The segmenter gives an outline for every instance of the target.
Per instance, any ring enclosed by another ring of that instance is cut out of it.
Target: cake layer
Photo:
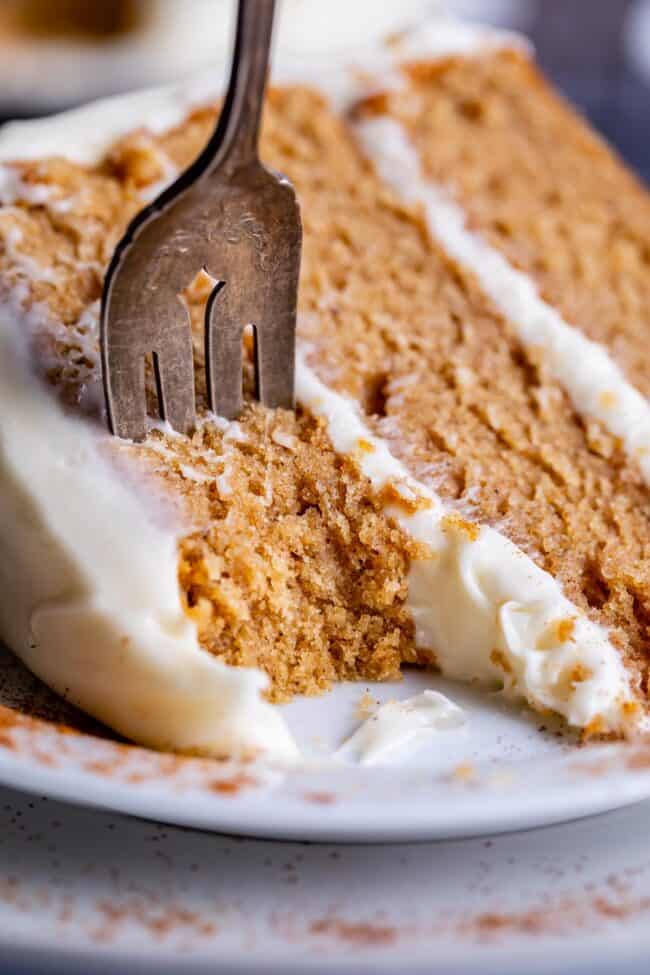
[[[387,116],[363,118],[355,127],[356,134],[381,174],[404,199],[423,207],[428,228],[433,237],[473,275],[500,312],[508,318],[522,344],[538,359],[543,358],[546,370],[566,391],[576,411],[589,422],[597,421],[607,433],[613,436],[630,458],[637,462],[646,482],[650,484],[650,405],[644,395],[628,381],[605,347],[595,342],[564,320],[557,310],[542,298],[533,280],[515,267],[481,235],[468,226],[466,213],[449,195],[447,191],[424,176],[418,154],[402,125]]]
[[[309,361],[328,385],[357,399],[370,424],[418,479],[453,503],[463,515],[497,526],[561,581],[571,599],[615,631],[620,645],[644,669],[647,643],[649,510],[646,487],[638,465],[626,458],[613,437],[596,424],[589,428],[571,408],[565,391],[549,376],[542,359],[523,345],[471,279],[430,241],[419,213],[402,205],[371,173],[352,133],[314,95],[297,90],[275,94],[268,120],[266,157],[295,183],[305,214],[305,239],[300,305],[300,335],[312,345]]]
[[[112,441],[99,426],[102,404],[97,357],[97,304],[105,265],[130,216],[196,154],[214,123],[215,106],[196,109],[176,127],[165,129],[188,101],[178,94],[146,99],[148,127],[123,136],[95,160],[79,129],[94,120],[88,113],[40,131],[40,145],[55,144],[67,158],[46,157],[5,167],[2,176],[0,275],[4,292],[20,305],[5,322],[6,343],[27,342],[31,366],[49,381],[48,407],[71,439],[82,429],[98,456],[98,479],[129,490],[159,548],[151,560],[135,532],[130,539],[143,557],[132,571],[165,578],[166,614],[182,619],[187,674],[208,672],[212,659],[223,668],[224,686],[246,687],[247,709],[265,671],[272,700],[325,689],[334,679],[393,679],[402,662],[434,664],[448,675],[496,684],[540,710],[553,709],[590,733],[626,733],[642,722],[650,611],[648,487],[640,461],[599,418],[577,410],[571,389],[472,268],[437,234],[422,200],[403,191],[358,120],[336,110],[319,91],[296,84],[271,91],[262,140],[263,159],[292,179],[301,201],[305,233],[299,315],[298,409],[296,415],[250,406],[235,425],[205,414],[201,322],[209,281],[189,282],[186,296],[193,323],[200,425],[193,439],[180,438],[158,423],[143,446]],[[151,702],[149,731],[120,704],[118,691],[87,686],[68,666],[62,683],[42,625],[35,645],[28,635],[41,611],[40,598],[13,629],[7,606],[2,630],[36,673],[124,733],[152,744],[215,751],[257,747],[275,711],[259,699],[259,723],[248,731],[240,715],[228,736],[205,711],[190,733],[165,732],[163,709]],[[110,659],[114,677],[124,681],[142,655],[155,659],[155,638],[121,612],[112,639],[129,641],[126,656]],[[59,542],[80,573],[93,576],[92,599],[102,592],[100,558],[79,543],[69,518]],[[62,511],[34,490],[16,455],[2,475],[35,494],[54,535]],[[407,92],[380,101],[401,131]],[[275,725],[269,750],[287,754],[287,741]],[[408,82],[417,104],[430,67]],[[161,619],[145,600],[133,620]],[[104,145],[101,118],[98,106],[91,141]],[[19,139],[15,128],[0,151],[5,160]],[[101,516],[88,492],[88,524]],[[215,711],[225,707],[214,671]],[[353,84],[346,100],[353,110],[360,93]],[[84,670],[78,644],[68,657]],[[66,659],[61,628],[54,651]],[[101,667],[103,648],[85,664]],[[29,542],[39,552],[38,533]]]
[[[650,286],[647,270],[650,260],[650,201],[644,189],[605,143],[555,94],[526,55],[510,50],[468,60],[456,58],[410,65],[408,88],[390,92],[380,109],[403,124],[419,153],[425,174],[461,203],[471,227],[477,230],[516,267],[526,271],[539,287],[540,294],[589,337],[605,345],[631,381],[646,397],[650,391],[650,373],[648,369],[647,314]]]

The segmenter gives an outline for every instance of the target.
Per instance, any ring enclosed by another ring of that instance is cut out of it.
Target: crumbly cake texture
[[[233,430],[204,421],[191,441],[155,430],[143,448],[111,442],[108,449],[144,470],[199,528],[180,542],[179,579],[188,614],[197,622],[201,644],[231,664],[261,667],[272,679],[271,697],[276,700],[326,689],[334,679],[388,679],[398,677],[401,661],[417,662],[411,621],[404,605],[409,558],[418,546],[393,525],[352,459],[341,458],[333,451],[322,422],[305,413],[270,412],[252,404]],[[184,166],[204,142],[216,110],[198,111],[185,125],[156,142],[141,132],[122,140],[92,173],[59,159],[22,168],[22,180],[53,188],[46,207],[5,209],[0,219],[9,238],[20,232],[19,251],[49,273],[31,282],[31,299],[47,304],[54,318],[66,327],[53,336],[49,330],[34,339],[47,375],[69,407],[87,407],[84,394],[96,368],[96,348],[88,348],[83,312],[100,294],[102,270],[128,218],[142,205],[141,192],[170,168]],[[292,156],[305,174],[321,148],[340,135],[340,123],[329,114],[319,96],[299,91],[272,96],[264,148],[286,170]],[[187,295],[196,338],[197,400],[204,410],[205,381],[202,360],[202,311],[210,289],[210,280],[200,274]],[[316,252],[305,269],[314,307],[322,288]],[[6,251],[2,258],[5,279],[20,280],[20,264]],[[295,118],[293,131],[286,131],[286,116]],[[357,172],[368,168],[354,156]],[[342,189],[341,209],[351,189]]]
[[[300,196],[305,233],[298,327],[312,367],[330,388],[358,401],[366,424],[419,481],[442,496],[472,533],[474,523],[487,523],[514,541],[537,565],[557,578],[574,606],[607,628],[638,689],[645,695],[650,661],[650,511],[647,488],[637,463],[602,425],[577,413],[536,349],[524,345],[472,276],[431,239],[422,210],[407,205],[381,181],[359,147],[352,127],[315,91],[301,86],[271,91],[265,118],[261,156],[292,180]],[[269,412],[251,403],[234,429],[205,416],[200,322],[209,282],[197,278],[186,295],[194,324],[200,427],[189,441],[155,428],[144,446],[107,442],[115,464],[144,469],[193,527],[179,543],[179,582],[187,612],[197,622],[201,646],[232,664],[261,667],[270,677],[273,700],[322,691],[337,679],[394,679],[402,663],[435,663],[435,648],[418,652],[406,600],[409,568],[418,546],[397,526],[355,460],[335,453],[323,422],[304,410]],[[648,391],[643,366],[644,269],[650,250],[647,197],[608,150],[543,86],[524,57],[510,52],[413,66],[406,86],[359,105],[357,115],[385,110],[405,125],[433,177],[454,187],[476,226],[517,265],[527,270],[572,323],[610,348],[639,388]],[[97,412],[97,348],[86,315],[100,296],[103,270],[128,220],[155,186],[194,157],[214,123],[215,107],[196,110],[182,125],[159,137],[140,130],[117,142],[99,165],[87,168],[59,158],[15,164],[22,185],[33,190],[0,209],[0,273],[6,290],[27,284],[29,304],[44,304],[60,327],[45,329],[32,340],[40,366],[70,410]],[[566,619],[563,638],[571,640],[572,619]],[[568,679],[578,683],[590,676],[574,671]]]

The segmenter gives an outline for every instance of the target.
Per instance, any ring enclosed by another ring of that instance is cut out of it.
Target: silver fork
[[[235,45],[228,93],[215,131],[199,157],[168,189],[135,217],[115,251],[105,279],[100,325],[102,371],[109,426],[114,435],[138,441],[146,436],[145,355],[152,352],[160,415],[181,433],[191,434],[196,421],[192,343],[188,311],[180,296],[202,268],[217,282],[206,305],[205,346],[208,403],[211,410],[230,419],[242,411],[243,330],[248,324],[254,327],[256,395],[267,407],[293,407],[296,308],[302,234],[299,207],[289,180],[269,171],[258,159],[259,128],[266,82],[275,0],[239,0]]]

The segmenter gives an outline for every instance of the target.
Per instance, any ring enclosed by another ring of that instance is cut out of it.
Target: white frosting
[[[212,74],[182,85],[142,91],[132,94],[113,97],[49,117],[7,123],[0,131],[0,161],[30,160],[54,156],[60,156],[81,164],[91,164],[98,161],[116,139],[144,125],[153,133],[161,133],[178,124],[196,106],[216,98],[222,88],[223,78]]]
[[[337,759],[362,765],[375,765],[383,762],[393,753],[425,737],[437,732],[461,727],[466,721],[463,710],[441,693],[429,689],[420,694],[400,701],[389,701],[368,717],[334,754]]]
[[[97,450],[107,435],[90,423],[65,413],[32,373],[17,332],[19,314],[5,306],[0,314],[0,631],[33,672],[58,692],[130,738],[155,747],[195,750],[208,753],[266,751],[279,758],[294,759],[297,750],[279,712],[259,695],[268,681],[259,671],[230,668],[199,648],[195,626],[182,611],[177,578],[178,525],[164,522],[151,499],[146,502],[102,461]]]
[[[487,526],[472,526],[461,520],[430,489],[410,476],[404,465],[391,454],[385,442],[372,434],[360,418],[356,404],[324,385],[298,355],[296,392],[299,401],[315,414],[326,419],[330,438],[337,452],[353,456],[376,490],[396,483],[406,501],[422,497],[430,505],[412,514],[399,504],[387,510],[407,534],[428,546],[429,556],[412,561],[409,578],[408,605],[416,626],[416,643],[432,650],[443,675],[501,685],[508,696],[524,699],[538,709],[548,708],[563,715],[570,724],[583,728],[593,724],[621,734],[636,721],[622,705],[634,698],[623,663],[604,629],[591,621],[565,597],[558,582],[501,533]]]
[[[532,53],[532,44],[522,35],[514,32],[492,28],[482,24],[445,16],[440,16],[429,19],[412,30],[406,31],[393,48],[395,60],[416,60],[421,57],[432,59],[459,56],[465,57],[485,54],[504,47],[518,49],[528,53]]]
[[[403,30],[429,17],[438,5],[437,0],[402,0],[398,3],[378,3],[374,0],[355,0],[354,4],[346,0],[329,0],[328,4],[320,0],[280,0],[278,21],[275,33],[275,43],[276,55],[294,57],[339,53],[354,56],[358,49],[379,41],[388,34]],[[222,4],[230,1],[221,0]]]
[[[11,224],[2,236],[5,253],[15,267],[21,269],[24,275],[33,281],[45,281],[55,283],[58,279],[58,274],[53,268],[42,266],[32,257],[21,249],[20,245],[23,239],[23,232],[17,224]]]
[[[646,481],[650,484],[650,403],[625,377],[606,349],[563,320],[557,310],[543,300],[531,278],[516,269],[479,235],[467,229],[465,213],[445,192],[423,176],[418,155],[401,125],[392,119],[381,117],[360,122],[356,129],[364,150],[375,164],[382,179],[396,189],[405,201],[423,204],[431,233],[451,255],[475,274],[485,292],[514,326],[523,343],[543,349],[551,373],[567,392],[578,412],[586,417],[593,417],[621,441],[627,453],[638,461]]]
[[[52,187],[41,183],[28,184],[22,179],[22,175],[18,169],[6,165],[0,167],[0,200],[3,205],[11,205],[20,200],[36,205],[42,205],[50,201],[52,194]]]
[[[256,670],[232,669],[200,650],[195,627],[182,612],[176,574],[178,526],[163,522],[143,499],[100,460],[97,449],[105,435],[89,422],[65,413],[30,372],[18,340],[21,313],[4,308],[0,324],[0,497],[1,549],[0,629],[37,676],[130,738],[157,746],[213,752],[262,748],[272,757],[295,758],[296,750],[280,712],[259,697],[267,679]],[[411,565],[408,597],[420,645],[433,649],[443,671],[450,676],[504,683],[507,694],[556,711],[580,727],[599,720],[602,730],[624,732],[634,720],[621,705],[633,697],[624,668],[605,631],[584,617],[563,595],[557,582],[494,529],[467,530],[430,491],[416,481],[362,422],[356,405],[324,385],[299,355],[297,363],[298,400],[326,420],[334,446],[341,454],[353,453],[375,488],[398,481],[405,498],[419,496],[430,504],[413,515],[398,505],[389,511],[405,531],[428,545],[429,554]],[[95,160],[115,137],[144,123],[156,132],[180,122],[190,107],[214,95],[213,78],[189,86],[113,100],[50,120],[9,125],[0,133],[0,160],[60,154],[85,163]],[[454,29],[446,50],[477,49],[480,37],[474,28]],[[355,71],[345,78],[349,98],[359,94]],[[226,469],[219,491],[230,490]],[[485,44],[505,43],[486,33]],[[371,451],[359,450],[359,439],[371,444]]]

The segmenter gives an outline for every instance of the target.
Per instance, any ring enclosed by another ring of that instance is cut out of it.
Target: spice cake
[[[194,332],[199,425],[190,439],[153,420],[144,444],[123,443],[106,433],[98,361],[97,321],[103,271],[130,217],[196,155],[214,124],[218,100],[211,81],[104,103],[50,120],[9,125],[0,136],[0,274],[2,297],[0,374],[0,631],[26,664],[54,689],[130,738],[156,747],[216,754],[262,750],[274,758],[296,755],[278,704],[300,694],[318,694],[341,680],[394,680],[404,664],[426,667],[503,692],[590,734],[631,735],[645,728],[650,657],[650,425],[647,317],[650,304],[650,201],[609,148],[545,83],[521,39],[466,25],[438,21],[349,62],[279,70],[268,98],[261,149],[264,160],[290,177],[300,197],[304,226],[295,412],[265,410],[252,400],[246,371],[247,406],[236,423],[206,413],[201,314],[214,282],[200,273],[184,293]]]

